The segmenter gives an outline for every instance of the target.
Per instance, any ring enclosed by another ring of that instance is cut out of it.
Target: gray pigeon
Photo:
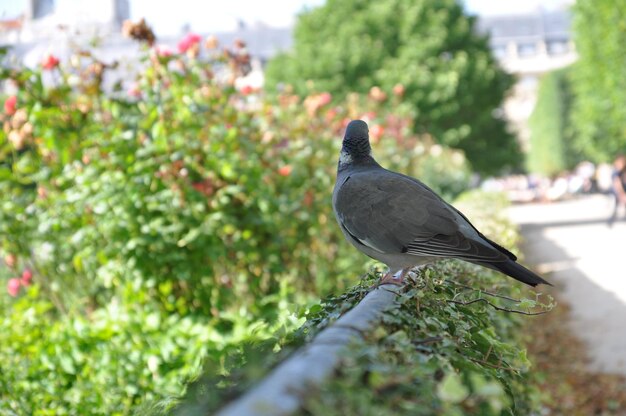
[[[348,124],[339,158],[337,179],[333,194],[333,208],[340,227],[347,240],[359,250],[370,257],[385,263],[390,268],[380,283],[401,283],[410,268],[444,258],[456,258],[499,271],[531,286],[548,282],[516,262],[516,255],[481,234],[462,213],[447,203],[424,184],[413,178],[384,169],[372,157],[367,124],[361,120],[353,120]]]

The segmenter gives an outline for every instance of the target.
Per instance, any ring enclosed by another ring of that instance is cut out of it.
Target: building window
[[[499,59],[504,59],[507,55],[507,49],[505,45],[494,45],[492,48],[492,52],[495,57]]]
[[[53,13],[55,8],[55,0],[35,0],[32,2],[33,12],[33,18],[36,19],[42,18]]]
[[[533,56],[537,54],[537,45],[534,43],[521,43],[519,44],[518,45],[518,55],[521,57],[529,57]]]
[[[568,44],[566,41],[558,40],[560,41],[550,41],[549,40],[547,50],[548,48],[548,53],[551,55],[557,55],[566,53],[569,51]]]

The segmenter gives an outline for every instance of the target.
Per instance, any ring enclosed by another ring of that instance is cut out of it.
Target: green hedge
[[[330,201],[342,130],[350,118],[367,118],[375,132],[375,151],[387,165],[422,178],[439,191],[453,196],[466,186],[470,176],[462,153],[432,144],[428,135],[415,136],[409,118],[400,111],[392,115],[379,101],[353,94],[331,106],[327,93],[301,99],[287,91],[270,101],[259,91],[234,83],[247,71],[245,50],[240,44],[225,51],[214,47],[214,41],[188,37],[180,53],[170,53],[160,47],[144,47],[135,81],[115,80],[115,73],[86,48],[73,54],[66,63],[49,56],[39,68],[25,68],[4,57],[0,71],[1,78],[14,93],[4,98],[0,137],[0,253],[7,266],[0,267],[0,280],[9,286],[0,295],[0,413],[47,415],[123,414],[183,394],[185,380],[197,374],[205,357],[220,361],[243,343],[271,338],[276,332],[289,333],[303,322],[294,314],[295,304],[305,308],[324,294],[343,292],[366,267],[365,258],[347,245],[334,221]],[[115,85],[112,92],[104,92],[104,79]],[[132,33],[139,37],[147,28],[138,25]],[[27,270],[33,272],[32,280],[19,277]]]
[[[443,261],[421,270],[417,279],[411,281],[404,289],[395,308],[386,313],[380,323],[346,351],[336,371],[329,380],[307,394],[300,415],[522,415],[533,414],[541,409],[539,392],[533,387],[533,377],[520,334],[521,314],[496,309],[503,309],[532,314],[550,309],[553,302],[542,303],[539,296],[513,282],[507,277],[484,268],[457,261]],[[232,352],[226,366],[226,375],[218,376],[224,369],[215,362],[207,368],[204,377],[195,382],[177,413],[181,415],[200,415],[210,413],[243,392],[269,371],[271,367],[315,335],[363,298],[378,277],[370,274],[343,295],[328,298],[305,313],[306,323],[295,333]],[[504,200],[498,196],[474,192],[463,197],[458,204],[490,235],[499,235],[498,240],[507,246],[514,245],[516,237],[514,229],[502,216]],[[272,353],[278,344],[281,348],[280,353]]]
[[[529,121],[530,133],[530,147],[526,162],[527,169],[531,172],[549,176],[557,175],[567,169],[573,168],[582,158],[581,154],[577,151],[570,119],[572,101],[571,96],[571,69],[567,68],[551,72],[544,75],[539,84],[537,103]]]

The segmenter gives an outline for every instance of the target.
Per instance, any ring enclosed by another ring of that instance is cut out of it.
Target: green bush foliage
[[[537,173],[547,176],[556,175],[573,166],[582,160],[582,155],[576,148],[570,120],[572,103],[570,73],[569,69],[564,69],[545,74],[540,81],[537,102],[529,121],[529,126],[531,131],[529,152],[527,156],[527,167],[530,172]]]
[[[242,317],[225,315],[214,322],[174,313],[163,313],[154,303],[147,300],[145,292],[136,293],[136,289],[129,287],[127,296],[85,315],[75,313],[53,318],[54,305],[43,297],[38,288],[34,287],[16,301],[4,307],[0,323],[1,361],[0,398],[0,413],[26,415],[130,415],[138,404],[178,397],[184,390],[184,383],[195,376],[205,357],[218,358],[227,345],[235,345],[255,339],[263,333],[262,324]],[[279,328],[268,328],[268,334]],[[230,325],[229,330],[223,330],[226,324]]]
[[[520,327],[523,315],[511,312],[536,313],[553,307],[550,298],[544,303],[537,294],[524,299],[524,292],[507,277],[480,267],[457,261],[443,261],[423,269],[405,287],[394,308],[385,313],[380,323],[347,349],[336,371],[329,380],[310,390],[299,413],[305,415],[524,415],[537,413],[541,407],[539,392],[533,388],[533,375],[529,370],[531,365],[521,344]],[[274,365],[303,343],[310,341],[319,332],[365,296],[378,277],[371,273],[361,283],[339,296],[330,297],[308,309],[304,314],[306,321],[300,329],[290,336],[232,351],[226,361],[227,376],[215,376],[222,371],[217,364],[209,365],[204,376],[192,385],[185,400],[176,414],[191,416],[211,413],[252,385]],[[480,193],[463,195],[459,204],[489,235],[499,235],[499,241],[511,248],[518,236],[501,213],[504,197]],[[276,343],[282,347],[280,353],[274,354]]]
[[[626,130],[623,123],[626,118],[626,78],[624,74],[624,63],[622,46],[626,40],[626,32],[622,29],[626,23],[626,3],[607,0],[594,1],[588,0],[576,1],[572,8],[574,38],[579,59],[572,67],[572,85],[574,96],[572,123],[576,130],[577,147],[591,160],[599,162],[612,160],[617,153],[623,153],[626,145]]]
[[[335,225],[330,200],[342,130],[349,119],[364,118],[370,122],[376,155],[388,166],[419,177],[440,192],[453,196],[465,187],[470,177],[463,154],[432,143],[429,134],[416,135],[408,113],[392,112],[379,100],[354,94],[333,101],[328,93],[313,94],[303,99],[287,91],[270,101],[259,91],[234,83],[246,73],[249,60],[241,44],[225,51],[215,49],[214,40],[189,35],[178,54],[159,47],[144,47],[134,80],[128,82],[88,50],[81,50],[64,63],[49,55],[39,68],[24,68],[4,59],[0,77],[13,92],[4,98],[0,139],[0,251],[5,262],[0,274],[8,289],[0,294],[0,373],[0,413],[45,415],[126,414],[136,408],[182,394],[185,380],[197,372],[205,356],[218,361],[241,343],[262,340],[297,327],[302,321],[293,315],[295,305],[306,305],[324,293],[341,293],[365,267],[365,258],[348,246]],[[133,33],[140,35],[148,28],[139,26]]]
[[[462,149],[475,169],[481,173],[494,174],[506,167],[516,166],[520,158],[515,138],[507,132],[504,120],[494,116],[503,102],[506,91],[513,85],[513,79],[498,66],[490,51],[486,38],[477,34],[474,18],[465,15],[461,4],[455,0],[436,1],[370,0],[328,0],[324,5],[305,11],[299,16],[295,29],[293,50],[278,56],[269,62],[267,72],[268,86],[278,89],[286,83],[292,84],[299,95],[309,94],[311,90],[328,91],[339,97],[353,91],[370,94],[377,98],[392,91],[402,96],[406,106],[410,108],[415,131],[432,135],[438,143]]]
[[[612,161],[617,154],[623,153],[626,145],[626,131],[624,127],[626,96],[623,91],[626,86],[621,46],[626,40],[622,28],[626,23],[625,17],[626,5],[607,0],[595,1],[582,0],[575,3],[572,8],[574,38],[578,60],[569,67],[546,75],[540,85],[537,105],[531,119],[531,146],[527,167],[534,172],[551,174],[573,166],[584,159],[598,163]]]

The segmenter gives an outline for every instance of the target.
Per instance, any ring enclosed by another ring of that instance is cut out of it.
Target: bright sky
[[[144,16],[159,35],[171,35],[180,33],[182,26],[188,23],[192,30],[203,32],[214,32],[235,30],[239,18],[247,23],[263,22],[271,26],[285,27],[292,24],[297,13],[308,7],[314,7],[324,3],[324,0],[177,0],[129,0],[133,20]],[[490,15],[521,13],[532,11],[542,7],[549,10],[564,4],[571,4],[574,0],[463,0],[468,11],[475,14]],[[23,11],[28,0],[0,0],[0,17],[8,18],[19,16]],[[71,3],[80,3],[84,6],[84,0],[53,0],[59,8],[71,8]],[[87,0],[92,2],[109,0]]]

